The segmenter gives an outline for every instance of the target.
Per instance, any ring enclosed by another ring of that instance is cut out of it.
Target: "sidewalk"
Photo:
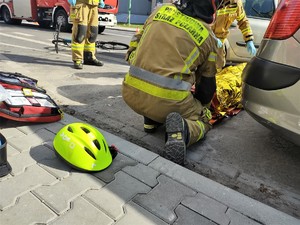
[[[65,115],[64,119],[56,123],[32,125],[20,125],[12,121],[0,120],[1,125],[0,132],[6,137],[8,144],[7,151],[8,159],[13,171],[7,176],[0,178],[0,225],[7,225],[48,224],[79,225],[106,225],[110,224],[125,225],[161,225],[165,224],[188,225],[262,225],[300,225],[299,220],[217,183],[189,170],[164,159],[158,155],[109,133],[99,129],[106,138],[109,145],[115,144],[120,152],[111,165],[104,171],[91,174],[79,172],[72,169],[63,162],[55,155],[52,143],[55,134],[65,125],[79,120],[69,115]]]

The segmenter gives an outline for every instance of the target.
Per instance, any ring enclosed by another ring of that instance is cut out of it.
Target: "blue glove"
[[[100,0],[99,5],[100,8],[104,8],[105,6],[105,4],[103,0]]]
[[[253,41],[248,41],[246,44],[248,53],[252,56],[255,56],[256,54],[256,49],[254,45]]]
[[[217,42],[217,46],[218,48],[222,48],[223,44],[221,40],[217,38],[216,37]]]
[[[71,6],[75,6],[76,2],[76,0],[68,0],[68,1]]]

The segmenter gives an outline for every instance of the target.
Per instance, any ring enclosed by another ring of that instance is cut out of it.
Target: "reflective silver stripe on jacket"
[[[166,88],[173,90],[191,91],[191,85],[189,82],[183,81],[179,79],[174,79],[167,77],[162,76],[145,70],[131,65],[129,70],[129,74],[135,77],[144,81],[149,82],[153,84],[161,87]]]

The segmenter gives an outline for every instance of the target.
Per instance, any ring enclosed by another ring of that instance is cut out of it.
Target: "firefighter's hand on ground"
[[[105,4],[103,0],[100,0],[99,5],[100,8],[104,8],[105,6]]]
[[[68,0],[68,1],[71,6],[75,6],[76,2],[76,0]]]
[[[221,40],[217,38],[216,41],[217,39],[217,46],[218,48],[222,48],[223,44]]]
[[[255,56],[256,54],[256,49],[254,45],[253,41],[249,41],[245,44],[247,45],[247,49],[248,53],[252,56]]]

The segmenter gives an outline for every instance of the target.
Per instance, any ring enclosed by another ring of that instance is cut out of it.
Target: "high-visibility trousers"
[[[98,30],[98,5],[90,5],[82,3],[77,4],[71,8],[71,12],[70,17],[73,22],[72,33],[72,42],[71,46],[72,50],[72,61],[79,61],[84,59],[84,52],[90,52],[92,55],[92,59],[96,58],[95,56],[96,50],[95,43],[97,38]]]

